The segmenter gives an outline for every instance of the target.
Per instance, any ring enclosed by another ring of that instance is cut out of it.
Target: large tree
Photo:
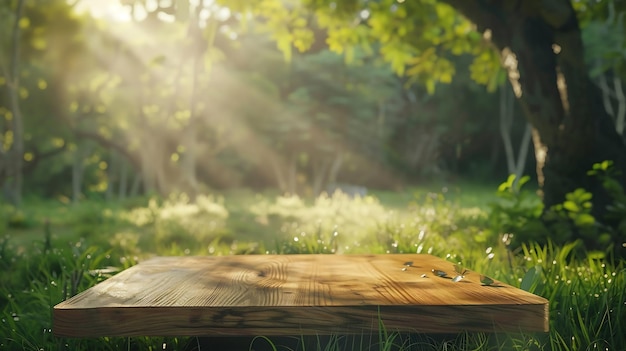
[[[476,24],[479,32],[491,31],[491,40],[500,51],[514,55],[517,62],[517,73],[510,76],[527,118],[534,128],[534,140],[539,176],[543,186],[544,203],[547,208],[564,200],[565,194],[581,187],[591,190],[595,194],[594,209],[597,214],[602,213],[608,200],[607,195],[594,180],[586,175],[592,164],[612,159],[619,170],[626,170],[626,147],[617,133],[610,117],[603,108],[601,93],[588,76],[580,28],[576,12],[569,0],[535,1],[487,1],[445,0]]]

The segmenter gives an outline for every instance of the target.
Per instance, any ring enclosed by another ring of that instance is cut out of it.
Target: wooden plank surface
[[[499,282],[489,286],[481,284],[479,274],[470,270],[460,282],[453,282],[454,264],[430,255],[404,254],[383,255],[251,255],[216,257],[157,257],[141,263],[55,306],[53,314],[54,332],[57,336],[78,337],[115,336],[204,336],[227,335],[293,335],[343,333],[360,333],[377,331],[379,318],[388,330],[435,333],[455,333],[463,331],[508,331],[519,332],[548,331],[548,300]],[[448,272],[448,277],[439,277],[432,273],[433,269]]]

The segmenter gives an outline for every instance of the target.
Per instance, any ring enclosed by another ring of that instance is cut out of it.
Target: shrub
[[[376,198],[371,196],[359,197],[352,197],[341,192],[336,192],[331,195],[323,194],[316,198],[312,205],[307,205],[304,200],[296,195],[277,197],[274,202],[263,200],[250,207],[250,211],[256,216],[256,221],[265,225],[280,228],[280,234],[275,251],[279,253],[318,253],[353,252],[355,247],[360,246],[361,241],[373,232],[380,230],[380,225],[393,217],[393,213],[385,209]]]
[[[507,181],[501,184],[497,193],[499,200],[491,205],[490,221],[492,228],[502,233],[512,233],[516,236],[512,247],[519,248],[522,243],[536,242],[542,244],[547,244],[549,239],[557,244],[562,245],[580,238],[585,249],[613,253],[626,258],[626,195],[622,186],[616,178],[610,160],[594,165],[592,170],[588,174],[599,178],[606,192],[610,195],[612,202],[607,208],[608,212],[607,216],[603,218],[596,218],[593,214],[592,194],[585,189],[579,188],[567,194],[563,203],[555,205],[545,211],[538,196],[522,188],[528,181],[529,177],[522,177],[516,184],[514,175],[510,176]]]
[[[217,237],[228,235],[225,224],[229,214],[223,203],[223,199],[211,196],[199,195],[193,202],[186,194],[173,194],[160,206],[155,208],[155,202],[151,202],[151,209],[154,214],[154,239],[162,246],[168,246],[175,244],[181,246],[188,245],[195,246],[199,243],[209,243]]]
[[[537,195],[523,188],[531,178],[526,175],[517,181],[515,175],[510,175],[508,179],[499,186],[496,193],[497,201],[490,204],[490,211],[489,218],[490,226],[495,235],[502,233],[508,233],[513,234],[513,240],[511,244],[514,248],[519,247],[521,243],[533,240],[541,241],[548,237],[548,233],[541,219],[543,209],[543,205]]]
[[[127,224],[123,217],[120,217],[117,209],[112,206],[112,204],[104,201],[90,200],[75,204],[69,205],[68,209],[71,214],[71,218],[69,219],[69,223],[79,237],[89,237],[108,234],[118,226]]]
[[[33,216],[29,213],[23,210],[7,204],[0,204],[0,234],[7,229],[26,229],[34,227],[36,225],[36,221]]]

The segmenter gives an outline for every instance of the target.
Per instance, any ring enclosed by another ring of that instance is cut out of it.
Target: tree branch
[[[601,88],[602,92],[602,96],[604,107],[607,113],[615,118],[615,113],[609,97],[615,97],[615,95],[608,86],[604,72],[599,75],[598,81],[596,84]]]
[[[21,32],[19,23],[23,12],[24,4],[25,0],[19,0],[17,4],[16,15],[15,21],[13,26],[12,49],[12,58],[10,63],[11,67],[10,69],[12,77],[10,77],[13,84],[15,84],[15,90],[19,84],[19,76],[18,67],[20,58],[19,54],[20,36]]]
[[[626,97],[623,90],[622,86],[622,82],[620,78],[614,75],[614,80],[615,92],[617,97],[618,103],[618,109],[616,117],[615,115],[616,121],[616,129],[619,135],[623,137],[624,135],[624,131],[626,115]]]
[[[493,41],[500,50],[507,46],[508,38],[511,38],[510,30],[507,24],[507,12],[511,10],[519,8],[525,0],[508,0],[496,1],[474,0],[441,0],[454,8],[475,24],[479,32],[484,33],[487,29],[491,29]]]
[[[34,156],[32,162],[28,162],[23,165],[22,172],[25,174],[31,173],[35,169],[39,163],[41,161],[59,154],[67,149],[67,143],[64,143],[61,147],[41,153],[39,151],[37,147],[33,147],[33,152]]]
[[[105,147],[114,149],[123,155],[138,169],[140,163],[138,157],[132,153],[124,146],[106,138],[99,134],[94,132],[80,130],[78,129],[72,129],[73,133],[80,138],[85,138],[93,140]]]

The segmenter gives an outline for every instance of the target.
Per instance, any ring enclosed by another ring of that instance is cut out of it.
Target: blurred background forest
[[[0,3],[0,181],[5,201],[18,205],[23,195],[77,202],[84,198],[119,199],[143,194],[202,193],[213,190],[247,187],[255,189],[275,188],[285,193],[314,196],[339,184],[351,184],[369,188],[399,190],[404,186],[439,181],[475,180],[492,184],[504,180],[508,174],[534,174],[534,155],[528,126],[523,117],[494,48],[488,45],[477,46],[473,54],[445,55],[456,68],[455,77],[438,77],[436,84],[423,73],[400,76],[391,59],[372,42],[368,49],[337,53],[322,29],[313,28],[312,49],[300,53],[298,38],[286,44],[277,37],[271,18],[245,16],[216,1],[63,1],[12,1]],[[576,2],[588,52],[589,72],[603,90],[605,109],[614,117],[619,134],[623,135],[626,104],[622,87],[625,40],[623,14],[616,11],[612,1]],[[442,4],[442,16],[460,16]]]

